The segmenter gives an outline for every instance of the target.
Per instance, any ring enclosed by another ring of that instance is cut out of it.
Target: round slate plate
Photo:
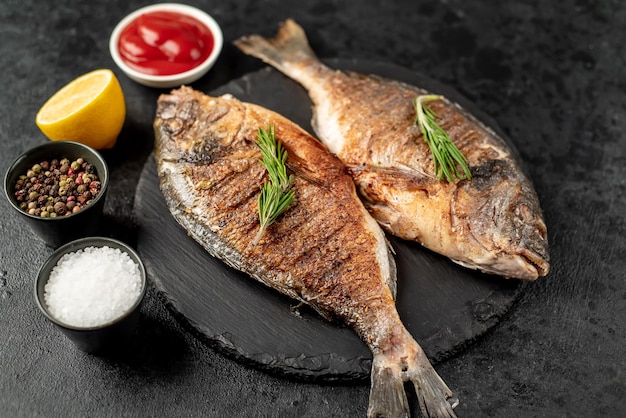
[[[305,307],[297,307],[294,301],[260,284],[209,255],[176,222],[170,214],[160,193],[154,158],[150,157],[146,163],[137,188],[135,207],[139,231],[138,248],[149,274],[170,308],[184,324],[206,343],[238,360],[275,374],[310,381],[347,381],[368,379],[371,365],[371,353],[351,329],[327,322]],[[398,311],[406,326],[433,362],[440,361],[459,351],[494,325],[513,303],[521,290],[520,283],[468,270],[413,243],[389,237],[395,250],[398,269]],[[226,84],[211,95],[230,93],[241,100],[256,103],[283,114],[310,132],[311,104],[305,91],[297,84],[269,67]],[[456,92],[416,73],[388,64],[358,61],[333,60],[327,62],[333,67],[386,76],[426,88],[458,101],[489,125],[495,127]]]

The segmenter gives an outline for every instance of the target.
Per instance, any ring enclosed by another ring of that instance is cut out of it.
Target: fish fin
[[[265,38],[259,35],[250,35],[242,37],[234,41],[235,45],[246,54],[256,57],[275,67],[280,71],[290,76],[294,73],[290,72],[289,65],[295,63],[307,60],[319,61],[317,57],[309,45],[306,35],[302,27],[297,24],[293,19],[288,19],[283,22],[274,38]]]
[[[419,348],[412,356],[387,356],[383,354],[376,354],[373,361],[371,376],[371,386],[367,418],[392,417],[410,417],[409,406],[404,388],[404,381],[411,382],[415,390],[422,416],[426,418],[456,418],[453,408],[459,403],[457,399],[448,400],[453,394],[431,365],[422,350]]]
[[[408,402],[404,388],[404,383],[401,375],[397,367],[389,367],[384,359],[384,355],[380,354],[374,356],[371,374],[371,385],[367,415],[368,418],[380,418],[384,417],[391,418],[410,417],[410,412]]]
[[[391,269],[390,275],[386,281],[386,283],[390,290],[394,301],[397,299],[397,267],[394,256],[396,255],[395,250],[389,240],[385,237],[386,246],[387,246],[389,254],[389,261]]]
[[[312,308],[323,318],[327,321],[333,324],[338,324],[338,322],[337,318],[333,313],[326,309],[325,309],[314,303],[308,302],[303,302],[308,305]]]

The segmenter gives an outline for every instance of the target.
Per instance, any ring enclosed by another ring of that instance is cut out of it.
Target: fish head
[[[455,192],[451,210],[453,228],[457,231],[461,241],[459,245],[464,247],[462,253],[470,255],[464,260],[454,260],[461,264],[506,277],[531,280],[547,275],[549,271],[549,259],[547,230],[537,196],[531,183],[519,170],[511,166],[508,162],[493,160],[479,167],[473,167],[472,180],[459,182]]]
[[[154,124],[157,155],[166,160],[197,160],[208,161],[217,157],[221,150],[228,149],[237,136],[232,134],[240,131],[245,112],[242,104],[229,95],[217,97],[212,97],[200,94],[189,87],[184,86],[168,94],[164,94],[159,97],[156,115]],[[203,108],[200,116],[199,107]]]

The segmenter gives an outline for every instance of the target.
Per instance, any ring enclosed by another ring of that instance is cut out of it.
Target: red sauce
[[[122,30],[118,43],[119,52],[125,63],[137,71],[153,75],[170,75],[185,72],[197,66],[209,56],[214,46],[214,39],[210,30],[201,22],[193,17],[176,12],[166,11],[147,12],[141,15]]]

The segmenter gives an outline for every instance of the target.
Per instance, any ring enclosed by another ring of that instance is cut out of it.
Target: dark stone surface
[[[626,76],[623,47],[626,37],[626,4],[618,1],[518,1],[486,2],[469,0],[380,2],[376,1],[189,1],[210,12],[222,26],[227,44],[217,66],[193,87],[208,91],[264,65],[237,52],[229,41],[253,31],[272,35],[279,20],[292,16],[308,31],[313,48],[321,57],[386,61],[420,72],[457,89],[493,118],[516,143],[534,181],[544,209],[552,244],[552,273],[526,288],[519,302],[493,331],[464,351],[436,367],[461,400],[456,412],[462,417],[556,417],[621,416],[625,415],[626,381],[623,348],[626,343],[625,222],[623,208],[626,203]],[[0,280],[0,416],[322,416],[365,416],[368,386],[298,383],[264,374],[214,352],[181,327],[150,288],[143,311],[144,325],[126,354],[111,358],[96,357],[79,352],[39,314],[32,296],[37,268],[52,251],[30,233],[2,200]],[[74,77],[101,66],[115,69],[126,95],[128,110],[126,125],[115,148],[103,154],[112,173],[105,209],[106,224],[101,233],[136,245],[137,233],[133,210],[134,192],[144,164],[152,149],[151,123],[159,91],[135,84],[116,70],[108,52],[108,37],[118,19],[146,2],[85,0],[48,2],[4,0],[0,5],[0,67],[3,71],[3,93],[0,97],[0,172],[4,173],[15,156],[45,140],[34,124],[35,113],[49,96]]]

